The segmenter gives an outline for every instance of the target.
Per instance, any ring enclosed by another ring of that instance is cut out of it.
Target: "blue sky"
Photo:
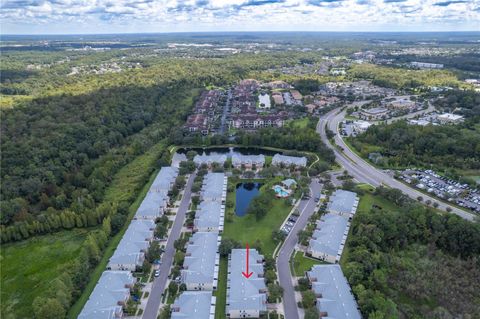
[[[75,33],[79,34],[92,33],[179,32],[204,31],[480,31],[480,0],[175,0],[2,0],[0,14],[2,34],[62,34]]]

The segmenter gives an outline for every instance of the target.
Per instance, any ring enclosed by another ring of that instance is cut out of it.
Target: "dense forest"
[[[384,157],[377,164],[387,167],[430,167],[434,165],[436,169],[451,171],[455,169],[480,169],[480,128],[473,118],[461,125],[451,126],[422,126],[410,125],[403,121],[396,122],[389,125],[384,124],[372,126],[363,134],[358,135],[355,139],[350,139],[351,144],[366,158],[370,152],[380,152]]]
[[[472,90],[461,91],[459,90],[450,90],[441,94],[443,95],[440,98],[436,99],[434,103],[436,107],[444,111],[449,112],[454,112],[459,113],[468,118],[475,117],[479,117],[475,120],[478,122],[480,121],[480,93]]]
[[[220,85],[236,81],[253,69],[259,69],[292,62],[292,56],[257,56],[254,60],[248,57],[210,61],[191,61],[184,63],[163,60],[151,68],[101,76],[85,76],[73,83],[70,79],[45,91],[41,94],[20,102],[13,108],[1,110],[2,114],[1,133],[2,165],[1,210],[2,241],[19,240],[37,234],[45,233],[63,228],[91,226],[101,221],[103,217],[95,213],[95,207],[102,199],[104,190],[114,173],[133,158],[164,138],[169,137],[174,128],[183,123],[189,111],[194,90],[209,84]]]
[[[480,224],[466,221],[454,215],[448,214],[442,215],[413,202],[399,191],[381,187],[376,190],[375,194],[395,204],[398,209],[385,209],[374,207],[366,211],[359,211],[354,218],[347,246],[348,253],[343,267],[346,277],[351,285],[364,317],[378,319],[385,318],[478,318],[480,314],[480,284],[478,280],[480,273]]]
[[[360,79],[371,80],[373,84],[384,87],[399,89],[417,89],[428,86],[443,86],[458,87],[462,85],[455,75],[452,72],[443,70],[411,70],[399,68],[383,67],[370,64],[356,64],[349,71],[348,76],[353,79]]]

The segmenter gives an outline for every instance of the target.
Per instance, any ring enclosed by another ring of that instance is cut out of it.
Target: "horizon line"
[[[3,36],[51,36],[55,35],[59,36],[80,35],[124,35],[147,34],[155,35],[156,34],[192,34],[225,33],[408,33],[412,34],[431,33],[480,33],[480,30],[461,30],[459,31],[453,30],[409,31],[395,31],[391,30],[381,31],[345,31],[325,30],[321,31],[301,30],[257,30],[244,31],[236,30],[224,30],[222,31],[172,31],[164,32],[160,31],[154,32],[130,32],[108,33],[0,33],[0,38]]]

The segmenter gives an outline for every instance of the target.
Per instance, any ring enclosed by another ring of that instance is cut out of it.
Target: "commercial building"
[[[281,166],[281,165],[288,166],[295,165],[293,166],[302,167],[306,167],[307,163],[307,158],[305,157],[300,157],[288,156],[279,154],[275,154],[272,159],[272,165]]]
[[[218,233],[210,232],[198,232],[193,234],[188,243],[182,271],[181,272],[181,280],[186,286],[186,290],[216,290],[218,278],[219,258],[218,249],[220,242],[220,237]]]
[[[171,319],[214,319],[215,315],[215,309],[216,297],[212,295],[212,291],[184,291],[175,301],[171,308]]]
[[[455,114],[449,113],[445,113],[437,116],[438,121],[442,124],[456,124],[460,123],[464,120],[463,116]]]
[[[410,65],[411,66],[415,68],[422,69],[443,69],[444,65],[442,64],[431,63],[419,62],[411,62]]]
[[[150,245],[154,235],[155,223],[151,220],[132,220],[128,228],[109,261],[107,268],[113,270],[122,270],[135,271],[137,267],[141,267],[145,258],[145,253]]]
[[[314,265],[311,270],[307,272],[307,276],[311,283],[313,292],[314,292],[317,298],[316,306],[319,311],[321,318],[350,319],[362,319],[357,304],[346,279],[343,274],[340,267],[337,263],[336,265]]]
[[[336,214],[350,218],[354,215],[357,209],[359,200],[357,194],[353,192],[342,190],[337,190],[330,196],[330,200],[327,206],[327,210],[328,212]]]
[[[316,228],[310,240],[307,252],[309,254],[313,257],[319,259],[332,263],[337,263],[340,259],[348,234],[350,224],[347,217],[329,213],[321,217],[317,222]]]
[[[251,169],[255,166],[256,169],[262,169],[265,163],[265,156],[261,154],[262,155],[251,155],[233,154],[232,157],[232,166],[238,169],[244,167],[247,169]]]
[[[378,108],[364,109],[359,112],[359,116],[361,119],[370,120],[381,120],[385,119],[388,115],[389,110],[385,108],[381,107]]]
[[[267,290],[264,279],[263,258],[255,249],[250,249],[249,254],[249,271],[254,272],[248,279],[241,273],[245,271],[246,249],[232,249],[228,262],[227,298],[226,313],[229,318],[257,318],[267,311]]]
[[[130,297],[130,291],[133,287],[136,280],[130,272],[126,271],[104,271],[89,298],[78,317],[78,319],[114,319],[123,317],[123,306],[126,304]]]

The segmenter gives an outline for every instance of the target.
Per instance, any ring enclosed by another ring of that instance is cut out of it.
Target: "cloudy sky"
[[[210,31],[466,31],[480,31],[480,0],[1,0],[0,23],[2,34],[89,33],[160,32]]]

